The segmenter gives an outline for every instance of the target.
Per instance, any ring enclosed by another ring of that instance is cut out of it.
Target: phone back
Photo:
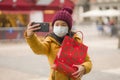
[[[36,27],[42,27],[39,29],[34,31],[37,32],[49,32],[49,23],[47,22],[37,23],[33,22],[32,25],[36,24],[40,24],[41,25]]]

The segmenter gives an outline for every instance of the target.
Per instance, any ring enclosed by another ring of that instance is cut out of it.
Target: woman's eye
[[[55,25],[58,26],[60,25]]]
[[[55,24],[55,26],[59,26],[59,24]]]
[[[65,27],[66,26],[68,25],[61,25]]]

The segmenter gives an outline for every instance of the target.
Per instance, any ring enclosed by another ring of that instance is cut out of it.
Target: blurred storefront
[[[8,38],[10,39],[15,38],[19,31],[20,30],[24,31],[22,30],[25,28],[29,21],[46,22],[51,22],[53,16],[57,11],[63,7],[65,7],[65,6],[74,8],[74,2],[71,0],[0,0],[0,29],[1,27],[0,32],[0,39],[4,39]],[[13,36],[10,38],[8,37]],[[15,33],[14,35],[12,34]],[[20,29],[21,28],[23,29]]]
[[[92,9],[96,7],[96,8],[101,9],[111,9],[111,8],[115,9],[119,9],[120,11],[120,0],[91,0],[91,7]]]
[[[81,23],[79,22],[83,22],[83,21],[88,19],[89,18],[84,18],[80,16],[80,14],[90,10],[90,0],[73,0],[75,4],[74,12],[73,17],[75,24],[78,25]]]
[[[120,0],[90,0],[90,3],[91,7],[90,7],[93,11],[93,9],[106,10],[112,9],[120,11]],[[111,16],[113,17],[109,16],[109,18],[113,18],[118,22],[120,22],[120,16]]]
[[[0,3],[0,19],[3,19],[1,20],[5,19],[6,22],[7,19],[7,23],[4,25],[8,24],[8,21],[11,27],[11,25],[15,27],[17,26],[16,20],[18,20],[16,19],[20,20],[21,23],[25,25],[27,25],[25,24],[29,21],[29,16],[31,12],[40,11],[42,12],[43,16],[43,21],[45,21],[50,22],[52,17],[55,13],[58,10],[64,6],[67,6],[74,7],[74,5],[72,1],[68,0],[1,0]],[[3,23],[5,23],[5,22],[1,22],[0,24],[2,25],[0,25],[2,28]],[[27,22],[26,21],[27,19]]]
[[[101,29],[102,34],[104,30],[104,34],[110,36],[118,36],[118,32],[120,32],[120,0],[73,0],[77,2],[75,3],[76,5],[74,9],[74,13],[73,15],[74,21],[76,25],[92,25],[96,26],[98,30]],[[100,28],[97,26],[102,25],[102,27]]]
[[[89,18],[91,17],[84,17],[80,15],[82,14],[89,11],[94,10],[107,10],[112,9],[120,11],[120,0],[73,0],[77,2],[74,11],[75,9],[74,13],[75,11],[74,20],[76,20],[76,24],[78,24],[86,22],[90,22],[91,24],[91,19],[95,19],[95,17]],[[117,22],[120,22],[120,16],[108,16],[109,18],[113,18],[117,20]]]

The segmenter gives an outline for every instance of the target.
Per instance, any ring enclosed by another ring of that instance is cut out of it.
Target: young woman
[[[53,67],[54,61],[59,50],[65,35],[72,35],[73,38],[80,43],[81,43],[81,40],[75,33],[71,32],[72,24],[72,16],[71,18],[72,10],[69,8],[63,8],[62,10],[58,11],[54,17],[52,22],[53,32],[47,35],[44,40],[42,40],[39,38],[38,37],[34,32],[36,30],[40,29],[40,27],[36,27],[38,28],[35,27],[39,25],[39,24],[32,25],[32,23],[29,23],[27,27],[27,29],[25,33],[25,38],[27,42],[35,54],[41,55],[43,54],[47,56],[49,63],[50,66]],[[91,61],[88,55],[88,53],[85,59],[85,62],[80,65],[75,65],[73,66],[78,68],[78,70],[72,74],[76,79],[77,80],[81,80],[81,77],[85,74],[89,72],[90,72],[92,65]],[[58,71],[54,70],[51,67],[50,74],[51,72],[49,79],[50,80],[73,80],[73,79],[69,77]]]

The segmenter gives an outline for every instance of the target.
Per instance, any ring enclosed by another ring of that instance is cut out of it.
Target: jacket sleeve
[[[26,41],[35,54],[47,54],[45,55],[49,54],[50,45],[48,40],[47,42],[47,39],[41,40],[41,38],[38,38],[36,34],[32,35],[31,37],[27,37],[26,33],[27,35],[26,31],[24,34]]]
[[[90,72],[92,67],[92,63],[89,56],[88,57],[88,53],[85,59],[85,62],[81,64],[81,65],[85,67],[85,74],[89,73]]]
[[[85,59],[85,62],[81,64],[81,65],[85,67],[85,74],[89,73],[91,71],[92,67],[92,63],[88,54],[87,55]],[[80,43],[82,43],[82,40],[77,36],[76,35],[75,40],[78,41]]]

